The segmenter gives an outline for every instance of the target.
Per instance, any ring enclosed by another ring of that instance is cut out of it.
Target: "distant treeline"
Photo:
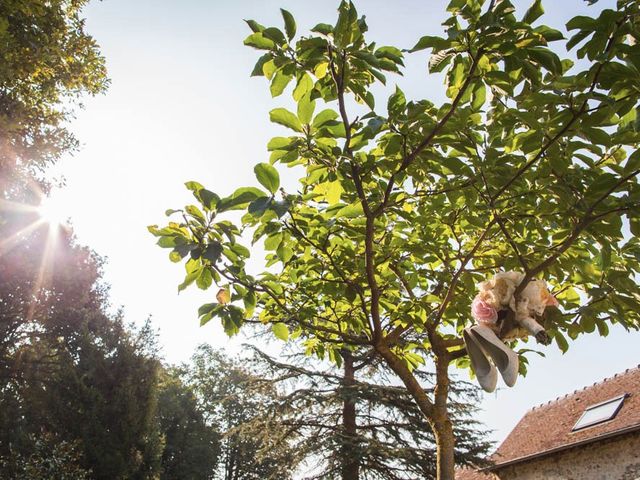
[[[0,237],[13,243],[0,259],[0,478],[41,479],[286,479],[298,472],[312,478],[432,478],[435,473],[434,439],[431,430],[404,389],[390,385],[380,367],[370,362],[370,357],[344,352],[343,370],[323,369],[305,359],[289,358],[286,364],[248,346],[241,362],[205,345],[196,350],[190,363],[175,368],[162,365],[151,324],[147,323],[140,328],[126,327],[121,314],[109,315],[107,288],[101,280],[102,260],[90,250],[75,243],[69,229],[38,223],[37,213],[3,212]],[[463,382],[453,387],[460,401],[454,404],[460,420],[458,454],[460,463],[479,462],[490,446],[470,416],[476,392]],[[431,380],[428,374],[421,375],[426,384]]]

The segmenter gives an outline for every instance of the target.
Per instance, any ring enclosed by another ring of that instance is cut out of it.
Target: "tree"
[[[186,259],[186,276],[180,290],[193,283],[204,289],[215,283],[231,291],[231,303],[208,303],[199,309],[201,324],[217,316],[230,336],[247,323],[265,323],[279,338],[298,337],[309,352],[339,362],[341,349],[369,348],[398,376],[435,432],[439,480],[453,479],[455,438],[449,407],[449,365],[468,366],[459,333],[470,322],[469,307],[477,282],[499,269],[518,269],[526,274],[515,294],[516,301],[530,279],[543,278],[552,285],[563,311],[547,319],[547,331],[563,351],[568,348],[567,339],[596,330],[605,336],[612,322],[637,330],[640,325],[640,305],[635,278],[640,269],[640,198],[637,106],[640,95],[639,4],[632,0],[619,0],[616,10],[606,9],[592,17],[578,16],[566,24],[569,37],[547,25],[534,25],[544,11],[540,0],[520,15],[509,1],[451,0],[445,36],[423,36],[409,53],[430,49],[429,71],[446,71],[448,101],[439,106],[426,99],[408,100],[398,87],[379,109],[371,87],[386,83],[385,72],[400,72],[406,50],[365,42],[366,24],[350,2],[341,2],[336,25],[317,24],[308,35],[295,40],[296,26],[291,13],[283,11],[285,31],[248,21],[252,32],[244,43],[263,52],[252,74],[268,78],[272,95],[280,95],[292,81],[297,113],[279,107],[270,112],[270,120],[289,129],[289,135],[269,141],[270,161],[254,167],[260,187],[243,187],[222,198],[196,182],[186,183],[199,203],[176,211],[180,219],[162,228],[150,227],[162,247],[171,248],[171,261]],[[250,274],[245,264],[251,253],[241,242],[246,232],[265,244],[267,269],[259,275]],[[281,192],[276,163],[298,169],[302,174],[297,192]],[[433,361],[437,381],[432,395],[422,386],[412,369],[429,358]],[[223,216],[234,209],[245,213],[237,224]]]
[[[39,222],[35,213],[12,211],[5,216],[6,223],[0,225],[0,236],[4,241],[0,259],[0,415],[0,456],[7,458],[38,458],[38,447],[32,439],[51,433],[57,440],[77,446],[82,455],[80,467],[92,471],[93,478],[151,478],[159,471],[162,446],[156,415],[158,361],[153,333],[148,325],[137,332],[125,327],[120,315],[108,315],[107,287],[101,281],[102,260],[87,248],[77,245],[70,229]],[[16,478],[17,470],[0,470],[3,477]],[[11,462],[2,468],[19,468],[19,463]]]
[[[107,86],[105,63],[93,38],[86,33],[80,13],[87,0],[4,0],[0,6],[0,190],[6,195],[11,179],[21,174],[40,170],[59,159],[62,154],[74,150],[78,142],[65,125],[74,115],[71,108],[84,93],[93,95],[103,92]]]
[[[220,437],[215,425],[210,425],[205,421],[204,413],[198,406],[198,402],[193,389],[183,383],[180,376],[183,371],[174,369],[162,371],[159,389],[158,408],[158,414],[160,429],[164,436],[164,448],[162,456],[162,472],[160,478],[164,480],[182,479],[189,480],[213,479],[220,455]]]
[[[247,422],[266,414],[268,407],[275,398],[275,391],[266,384],[256,389],[257,376],[209,346],[201,345],[193,356],[190,367],[185,366],[182,377],[184,382],[194,391],[200,408],[208,425],[216,428],[221,436],[220,454],[216,478],[227,480],[236,480],[289,479],[296,465],[294,460],[295,452],[284,442],[277,445],[272,439],[280,439],[284,433],[283,429],[274,428],[269,433],[268,438],[242,435],[239,428]]]
[[[84,326],[92,330],[105,320],[104,315],[94,315],[107,309],[107,287],[100,282],[103,260],[87,248],[77,245],[70,230],[41,222],[35,212],[15,211],[4,211],[5,224],[0,224],[0,237],[4,239],[0,252],[0,354],[0,383],[18,379],[21,371],[19,366],[23,361],[30,345],[46,338],[52,340],[62,335],[69,340],[82,332]]]
[[[92,471],[92,478],[99,479],[125,478],[138,479],[156,478],[159,473],[163,446],[159,425],[156,415],[158,361],[144,350],[150,339],[144,331],[136,335],[126,330],[121,321],[108,320],[97,329],[89,330],[85,324],[74,338],[58,337],[54,340],[45,337],[22,349],[21,364],[15,367],[21,375],[0,387],[2,405],[0,451],[6,455],[25,455],[34,448],[32,438],[42,432],[50,433],[61,440],[77,444],[82,454],[81,467]]]
[[[319,368],[317,362],[299,359],[297,355],[285,362],[275,359],[253,347],[254,353],[248,360],[257,376],[255,381],[260,388],[265,383],[272,386],[277,395],[267,412],[245,423],[240,429],[243,435],[253,438],[273,439],[271,432],[285,430],[286,436],[276,441],[293,442],[292,449],[296,454],[296,461],[311,467],[305,478],[312,479],[328,479],[341,478],[345,480],[371,479],[392,480],[420,478],[425,479],[435,478],[435,442],[431,428],[404,387],[391,384],[388,371],[380,370],[384,365],[371,363],[375,357],[354,355],[347,350],[343,351],[343,363],[341,372]],[[456,462],[462,465],[482,465],[492,444],[483,439],[485,433],[472,418],[479,389],[465,382],[452,382],[451,414],[456,420]],[[413,372],[426,385],[433,385],[433,374],[417,370]]]
[[[27,457],[19,453],[14,456],[0,460],[4,464],[0,467],[0,471],[15,471],[15,478],[35,480],[47,480],[54,478],[61,480],[90,480],[90,471],[83,469],[80,465],[82,458],[77,444],[61,441],[48,433],[38,437],[33,436],[30,440],[34,447],[34,451]],[[14,463],[11,467],[6,466],[8,462]]]
[[[79,439],[82,443],[86,466],[91,469],[95,480],[120,478],[147,480],[157,478],[161,468],[161,458],[164,446],[157,416],[159,361],[153,353],[155,339],[149,325],[138,332],[125,328],[121,319],[108,319],[96,333],[84,330],[77,340],[67,347],[65,357],[57,361],[53,375],[48,378],[29,382],[25,395],[33,422],[66,438]]]

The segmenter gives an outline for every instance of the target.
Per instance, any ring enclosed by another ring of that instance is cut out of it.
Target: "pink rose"
[[[487,324],[494,324],[497,322],[498,316],[496,309],[483,300],[478,296],[476,296],[473,301],[471,307],[472,316],[477,322]]]

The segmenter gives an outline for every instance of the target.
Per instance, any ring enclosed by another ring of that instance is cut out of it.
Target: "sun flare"
[[[59,196],[52,196],[50,197],[44,197],[40,205],[37,210],[40,216],[43,220],[51,225],[64,225],[67,221],[69,216],[67,208],[61,200]]]

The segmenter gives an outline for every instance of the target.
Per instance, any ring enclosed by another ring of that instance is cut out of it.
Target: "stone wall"
[[[499,469],[496,473],[500,480],[640,480],[640,432],[635,432],[617,438],[578,447],[526,462]]]

